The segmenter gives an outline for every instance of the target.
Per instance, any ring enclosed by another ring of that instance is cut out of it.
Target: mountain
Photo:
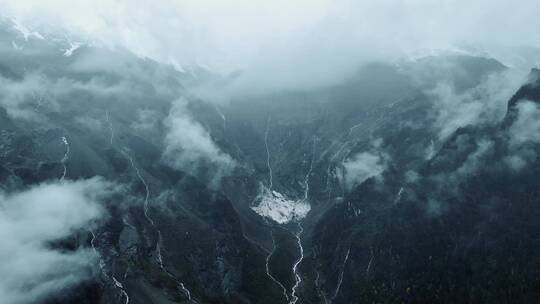
[[[41,270],[39,260],[24,260],[32,271],[22,267],[5,268],[28,281],[0,287],[13,290],[13,299],[23,299],[24,293],[40,295],[27,302],[50,304],[57,303],[380,303],[533,302],[537,295],[537,212],[538,190],[534,181],[538,171],[537,105],[540,99],[538,70],[533,70],[527,82],[511,96],[500,93],[498,83],[510,69],[494,59],[462,55],[433,56],[396,63],[377,62],[361,66],[354,75],[336,85],[303,91],[286,91],[216,104],[193,93],[192,87],[208,80],[225,86],[235,77],[223,78],[203,69],[189,73],[122,51],[37,33],[22,35],[4,21],[0,35],[0,163],[1,202],[6,205],[14,195],[50,186],[62,189],[99,177],[114,186],[101,202],[103,214],[58,236],[38,236],[44,256],[59,253],[63,259],[85,253],[85,259],[77,264],[84,276],[68,280],[53,269]],[[37,196],[38,204],[54,204],[58,197]],[[498,117],[499,99],[504,99],[503,115]]]
[[[314,235],[317,252],[314,263],[319,266],[318,272],[328,274],[319,285],[321,293],[340,303],[357,302],[455,303],[459,302],[482,303],[533,303],[538,296],[537,275],[537,224],[539,191],[534,176],[538,175],[539,165],[535,156],[523,168],[510,161],[526,153],[528,157],[539,152],[535,139],[517,143],[515,129],[524,113],[519,108],[520,102],[538,102],[538,70],[532,70],[528,82],[509,100],[506,118],[497,125],[486,127],[465,127],[458,130],[446,141],[433,157],[418,167],[414,181],[398,170],[390,170],[383,174],[383,184],[374,179],[367,181],[348,195],[342,204],[334,206],[317,225]]]

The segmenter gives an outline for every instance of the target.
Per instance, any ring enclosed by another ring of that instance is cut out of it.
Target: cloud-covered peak
[[[59,32],[78,35],[94,43],[125,48],[138,55],[175,66],[180,71],[188,73],[195,68],[204,67],[226,74],[238,70],[245,71],[234,83],[235,89],[230,94],[249,88],[266,93],[281,89],[300,89],[337,81],[353,73],[359,64],[376,60],[391,60],[415,53],[419,50],[468,50],[493,56],[506,57],[500,47],[513,46],[540,47],[539,21],[536,14],[540,9],[538,1],[526,0],[515,3],[503,0],[481,0],[477,1],[453,0],[441,3],[427,0],[409,0],[397,2],[388,0],[352,1],[348,0],[256,1],[239,0],[227,1],[162,1],[156,3],[121,0],[100,1],[80,0],[75,2],[64,0],[4,0],[0,6],[4,14],[13,17],[24,30],[25,37],[31,34],[36,27],[56,28]]]

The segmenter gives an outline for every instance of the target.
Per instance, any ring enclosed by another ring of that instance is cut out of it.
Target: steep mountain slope
[[[320,221],[314,235],[319,271],[327,275],[320,285],[324,295],[338,303],[358,302],[454,303],[458,302],[521,303],[534,303],[538,296],[537,220],[539,209],[537,203],[540,194],[535,179],[540,169],[536,156],[539,148],[533,129],[528,130],[531,137],[516,141],[519,135],[516,129],[526,113],[522,106],[538,101],[538,72],[534,69],[530,76],[530,82],[519,89],[509,102],[507,117],[496,126],[462,128],[454,133],[431,159],[421,166],[413,180],[399,171],[390,170],[383,175],[383,182],[372,179],[358,187]],[[527,164],[523,166],[517,161],[518,157]]]

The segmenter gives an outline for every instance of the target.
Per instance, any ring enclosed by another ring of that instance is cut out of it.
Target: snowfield
[[[270,190],[263,186],[260,193],[255,200],[258,204],[257,206],[250,208],[263,217],[269,218],[280,224],[285,224],[294,221],[304,219],[311,209],[309,203],[305,200],[292,200],[287,198],[282,194],[276,191]]]

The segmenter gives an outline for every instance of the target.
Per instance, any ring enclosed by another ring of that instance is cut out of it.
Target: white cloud
[[[533,145],[540,143],[540,109],[536,103],[531,101],[523,100],[516,105],[517,109],[517,116],[508,130],[508,154],[503,159],[504,163],[510,168],[516,171],[518,171],[524,168],[529,164],[537,160],[538,156],[536,150]]]
[[[535,143],[540,143],[540,110],[538,106],[535,102],[527,101],[522,101],[517,104],[518,117],[511,126],[509,130],[509,140],[510,146],[515,148],[528,142]]]
[[[444,203],[440,201],[431,198],[427,200],[426,213],[430,216],[436,217],[441,215],[446,211],[448,206]]]
[[[459,135],[455,142],[457,146],[455,153],[462,155],[466,151],[466,158],[455,163],[455,165],[460,165],[454,169],[450,168],[430,176],[430,179],[435,182],[438,188],[438,191],[445,193],[451,193],[455,195],[461,195],[460,189],[460,185],[475,175],[482,170],[486,168],[486,162],[495,152],[494,150],[495,142],[488,138],[483,138],[473,139],[467,135]],[[447,157],[452,156],[452,154],[437,160],[444,162],[448,160]],[[434,201],[429,203],[437,203],[436,205],[443,202],[438,202]]]
[[[78,249],[74,251],[62,251],[51,248],[50,243],[70,236],[76,230],[90,227],[92,223],[102,218],[105,212],[100,203],[112,190],[111,185],[98,178],[71,182],[41,184],[20,192],[12,193],[0,193],[0,237],[2,241],[0,248],[0,298],[0,303],[13,304],[33,303],[51,294],[72,286],[92,276],[97,257],[93,251],[86,249]]]
[[[467,156],[466,160],[463,163],[456,171],[452,173],[457,181],[463,178],[471,175],[478,171],[479,167],[480,169],[484,160],[484,159],[489,152],[494,152],[492,151],[494,144],[494,142],[488,139],[479,139],[476,143],[476,150]]]
[[[81,126],[87,129],[94,131],[100,131],[102,130],[104,126],[102,121],[91,117],[85,116],[77,116],[79,117],[75,117],[74,121]]]
[[[439,134],[439,139],[443,140],[455,132],[458,128],[473,125],[499,123],[504,117],[506,113],[508,101],[518,88],[522,85],[526,78],[524,71],[510,70],[509,71],[492,73],[477,86],[459,94],[450,84],[442,83],[428,93],[434,104],[436,119],[435,126]]]
[[[22,80],[13,80],[6,78],[0,76],[0,86],[2,86],[2,91],[0,91],[0,106],[4,107],[10,117],[26,119],[39,119],[40,115],[36,112],[42,108],[58,111],[60,107],[68,103],[72,104],[80,101],[73,98],[71,94],[79,92],[86,92],[101,98],[116,96],[120,96],[126,98],[139,97],[140,93],[132,84],[126,81],[111,84],[105,79],[97,76],[87,81],[82,81],[72,78],[65,78],[65,77],[54,79],[39,72],[28,72]]]
[[[0,86],[2,86],[2,90],[0,93],[0,106],[4,107],[11,117],[28,119],[32,118],[36,118],[35,107],[45,105],[52,105],[50,100],[44,92],[48,86],[48,81],[43,76],[36,73],[28,74],[22,81],[17,81],[1,77],[0,78]]]
[[[236,166],[236,162],[227,154],[221,151],[219,147],[215,144],[207,130],[198,122],[191,118],[187,105],[188,101],[182,98],[173,103],[172,107],[168,116],[164,122],[166,128],[165,145],[165,149],[163,155],[164,160],[173,167],[196,175],[200,175],[209,179],[212,185],[216,186],[222,177],[227,174]]]
[[[189,65],[207,66],[220,72],[243,69],[247,72],[232,85],[231,93],[245,93],[249,89],[259,92],[267,92],[275,89],[311,87],[339,80],[354,71],[358,64],[372,60],[394,58],[422,49],[455,49],[463,45],[474,45],[477,50],[489,52],[500,45],[518,46],[523,45],[540,46],[540,33],[536,30],[540,25],[537,13],[540,9],[540,2],[533,0],[510,1],[504,0],[445,0],[441,1],[423,0],[370,0],[364,1],[342,0],[299,0],[295,1],[277,0],[256,1],[240,0],[221,1],[217,0],[156,1],[108,0],[3,0],[0,5],[4,14],[15,17],[23,24],[41,29],[47,25],[84,36],[108,45],[122,46],[141,56],[148,57],[161,62],[179,64],[189,71]]]
[[[137,109],[137,120],[131,124],[131,128],[141,132],[149,131],[156,127],[160,119],[160,115],[157,111],[149,109]]]
[[[386,169],[386,160],[380,155],[367,152],[361,152],[343,162],[343,172],[340,174],[347,189],[351,189],[355,186],[360,184],[369,178],[379,175]]]
[[[510,168],[513,170],[518,171],[526,167],[527,163],[527,160],[519,154],[515,154],[513,155],[509,155],[503,158],[504,163]],[[534,152],[533,153],[534,158],[536,158],[536,156]]]

